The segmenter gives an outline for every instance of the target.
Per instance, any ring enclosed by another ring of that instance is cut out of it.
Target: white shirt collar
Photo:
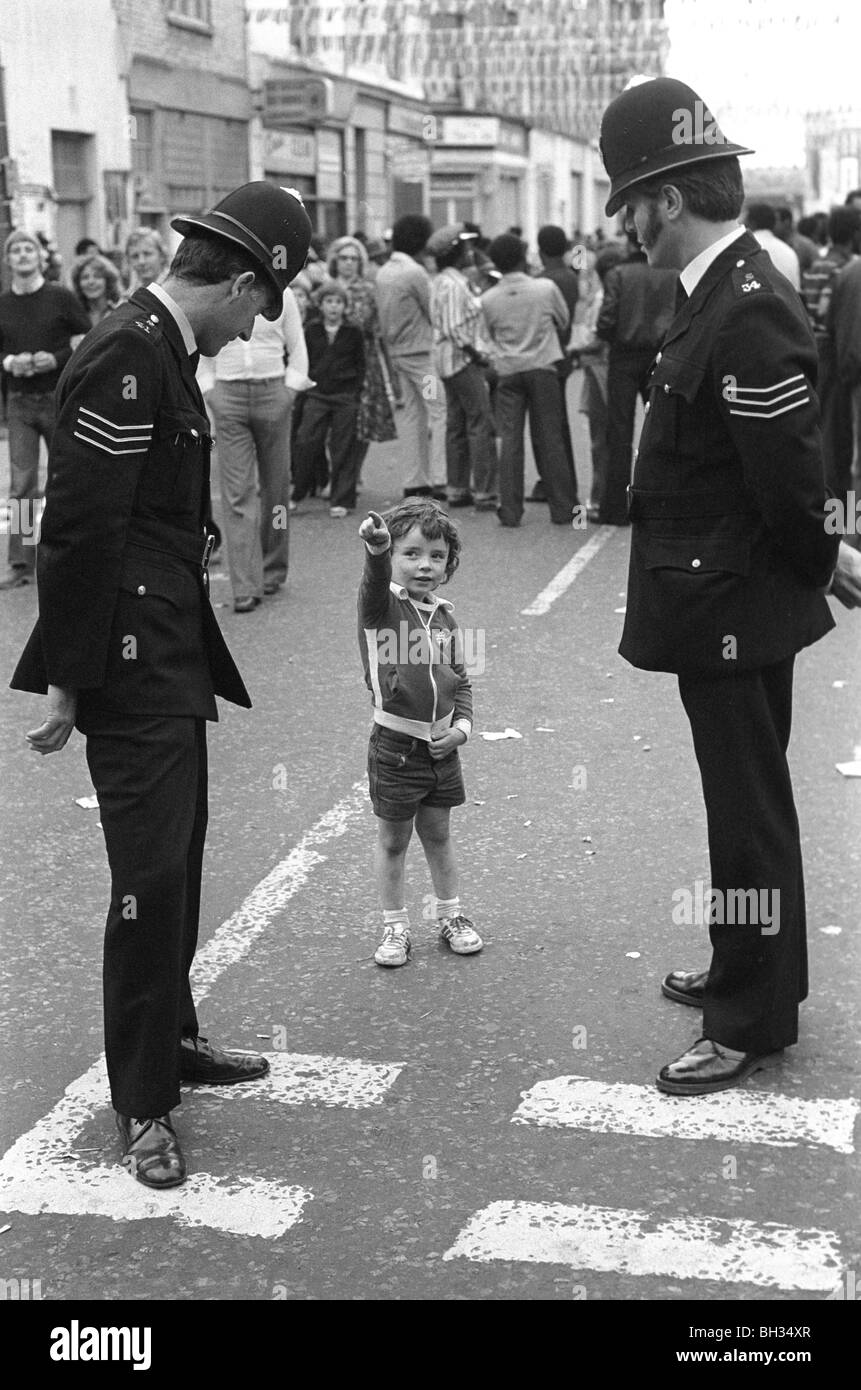
[[[174,319],[180,331],[184,345],[189,356],[194,354],[199,350],[190,324],[184,312],[174,299],[159,284],[152,282],[145,288],[159,300]]]
[[[400,600],[409,600],[416,606],[432,612],[437,607],[442,607],[448,610],[452,610],[454,606],[452,602],[446,599],[435,596],[424,602],[411,598],[407,589],[403,586],[398,585],[395,581],[390,581],[390,589]]]
[[[745,226],[739,226],[717,240],[691,260],[681,273],[679,278],[688,296],[692,295],[695,288],[710,266],[720,254],[746,231]]]

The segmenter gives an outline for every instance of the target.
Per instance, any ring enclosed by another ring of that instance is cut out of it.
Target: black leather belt
[[[156,553],[184,561],[200,569],[207,592],[209,588],[208,567],[216,538],[212,534],[198,537],[192,533],[168,529],[162,526],[148,525],[145,519],[136,519],[134,526],[127,534],[126,543]]]
[[[760,511],[751,501],[736,491],[669,492],[639,489],[630,484],[627,489],[628,503],[628,515],[632,521],[661,519],[668,520],[734,515],[756,515]]]

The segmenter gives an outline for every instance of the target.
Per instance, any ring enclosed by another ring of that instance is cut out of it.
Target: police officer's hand
[[[364,541],[373,548],[381,551],[389,546],[390,540],[390,534],[382,517],[374,511],[369,511],[367,518],[360,524],[359,535]]]
[[[861,553],[848,545],[845,541],[840,541],[836,570],[829,590],[846,608],[861,607]]]
[[[61,750],[69,739],[75,723],[77,698],[75,690],[48,685],[48,714],[42,725],[26,734],[27,740],[32,750],[43,755]]]
[[[34,372],[34,363],[33,354],[26,352],[21,353],[10,356],[8,369],[11,375],[17,377],[32,376]]]
[[[33,356],[33,367],[35,372],[40,374],[55,370],[57,366],[57,360],[53,354],[45,351],[38,351]]]

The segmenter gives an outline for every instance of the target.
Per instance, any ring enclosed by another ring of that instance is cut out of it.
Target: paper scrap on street
[[[844,777],[861,777],[861,759],[849,762],[835,764],[836,768]]]
[[[626,607],[625,606],[621,607],[614,608],[614,614],[626,614]]]
[[[835,680],[832,684],[833,688],[841,689],[845,687],[847,683],[845,680]]]
[[[825,934],[831,936],[835,936],[842,933],[842,928],[836,925],[829,925],[820,929],[821,934]]]
[[[515,729],[508,727],[503,731],[488,731],[482,732],[480,737],[488,741],[492,741],[506,739],[522,739],[522,734]]]
[[[626,958],[637,959],[641,958],[641,953],[636,951],[626,952]]]
[[[95,794],[74,799],[76,804],[84,809],[97,809],[99,804],[97,796]]]

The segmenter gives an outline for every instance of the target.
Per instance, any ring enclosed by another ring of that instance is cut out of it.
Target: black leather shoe
[[[195,1038],[182,1037],[180,1052],[180,1080],[202,1084],[222,1085],[256,1080],[266,1075],[270,1071],[269,1061],[257,1054],[216,1049],[211,1046],[206,1038],[199,1036]]]
[[[448,500],[448,494],[446,488],[441,486],[434,486],[431,493],[433,499],[446,503]]]
[[[417,487],[405,488],[403,491],[404,500],[414,496],[423,496],[430,497],[434,494],[431,485],[422,485]]]
[[[701,1038],[679,1057],[661,1069],[656,1084],[663,1092],[674,1095],[704,1095],[737,1086],[753,1073],[780,1059],[782,1051],[763,1054],[746,1053],[727,1048],[707,1038]]]
[[[474,505],[474,497],[472,493],[468,492],[447,500],[450,509],[470,507]]]
[[[678,970],[669,973],[661,982],[661,992],[666,998],[694,1007],[703,1008],[705,987],[708,979],[708,970],[700,971],[684,971]]]
[[[251,597],[239,599],[234,602],[234,613],[247,613],[255,610],[262,602],[261,598],[257,596],[249,596]]]
[[[170,1121],[170,1114],[153,1118],[132,1118],[116,1113],[116,1123],[123,1145],[123,1165],[141,1183],[156,1190],[178,1186],[186,1180],[187,1172],[185,1161],[175,1132]]]

